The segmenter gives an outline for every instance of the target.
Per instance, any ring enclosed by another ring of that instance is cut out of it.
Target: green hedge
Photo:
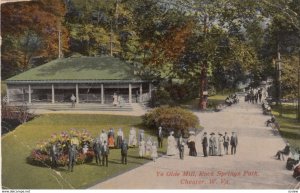
[[[198,117],[191,112],[187,110],[183,109],[179,107],[160,107],[152,110],[143,116],[143,122],[146,127],[151,128],[156,128],[156,129],[160,126],[161,126],[165,129],[174,129],[175,132],[186,130],[186,131],[190,128],[195,128],[199,127],[199,121]]]

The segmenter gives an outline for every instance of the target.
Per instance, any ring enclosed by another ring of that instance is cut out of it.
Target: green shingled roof
[[[108,56],[103,56],[101,57],[73,57],[61,59],[57,59],[50,62],[27,71],[7,79],[7,82],[22,81],[56,81],[63,80],[61,81],[92,80],[103,80],[107,81],[112,80],[141,80],[137,75],[134,75],[133,65],[116,58]]]

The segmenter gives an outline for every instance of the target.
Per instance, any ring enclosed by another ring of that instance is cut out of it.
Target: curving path
[[[91,189],[194,189],[288,189],[295,186],[296,181],[292,176],[292,172],[285,169],[285,162],[273,159],[273,157],[276,151],[283,148],[285,144],[283,140],[280,136],[275,136],[270,128],[264,126],[264,122],[270,117],[262,115],[260,105],[250,104],[242,102],[240,104],[229,107],[218,113],[195,113],[200,119],[201,124],[208,133],[213,132],[218,133],[227,131],[230,135],[233,130],[237,132],[239,141],[236,155],[230,155],[210,157],[206,158],[202,157],[201,142],[201,133],[196,136],[197,141],[196,144],[198,153],[198,157],[185,156],[185,160],[180,160],[178,156],[171,157],[163,156],[155,162],[151,162],[91,187]]]

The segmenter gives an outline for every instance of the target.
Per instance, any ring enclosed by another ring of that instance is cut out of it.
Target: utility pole
[[[113,17],[114,19],[115,28],[115,32],[119,31],[118,30],[118,0],[116,0],[115,3],[115,13]],[[110,56],[113,56],[113,21],[111,21],[110,24]]]
[[[58,33],[58,58],[62,58],[62,54],[61,43],[61,26],[59,26]]]
[[[277,60],[278,76],[278,102],[280,106],[280,110],[279,115],[281,118],[282,114],[282,104],[281,100],[282,94],[281,79],[281,72],[282,68],[281,63],[281,58],[280,51],[279,42],[277,45]]]
[[[207,58],[205,58],[203,62],[201,67],[200,82],[199,99],[199,109],[202,110],[206,109],[207,105],[207,95],[208,97],[207,88],[207,70],[208,66],[207,62]],[[204,41],[206,40],[207,30],[208,32],[207,21],[208,17],[205,13],[204,20],[204,25],[203,29],[204,37]]]
[[[110,32],[110,56],[113,56],[113,50],[112,52],[113,45],[112,41],[113,31],[112,26],[112,22],[110,22],[110,29],[111,27]]]
[[[299,49],[298,53],[299,51],[298,62],[298,90],[297,105],[297,118],[299,123],[300,121],[300,46],[299,44]],[[300,43],[300,40],[299,41]]]

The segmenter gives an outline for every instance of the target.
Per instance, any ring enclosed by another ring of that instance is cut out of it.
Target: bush
[[[169,92],[168,92],[165,90],[161,88],[152,92],[152,96],[149,101],[149,106],[153,108],[154,107],[158,107],[162,105],[168,105],[173,103],[173,102],[170,96]]]
[[[161,126],[165,129],[170,130],[174,130],[177,134],[180,130],[181,132],[185,132],[190,128],[195,128],[199,127],[199,120],[197,116],[196,116],[191,112],[187,110],[183,109],[179,107],[160,107],[152,110],[148,113],[143,116],[143,122],[146,127],[151,128],[155,128],[155,129]]]
[[[189,100],[198,96],[199,93],[196,91],[200,90],[193,84],[189,83],[177,83],[163,82],[159,85],[157,90],[152,92],[152,96],[148,104],[151,108],[156,107],[167,105],[172,106],[176,106],[182,102]]]
[[[76,129],[71,129],[67,132],[64,131],[59,134],[52,134],[50,138],[37,144],[35,149],[33,149],[30,155],[27,159],[30,164],[42,166],[47,166],[51,165],[51,157],[50,152],[51,148],[51,144],[60,144],[58,147],[59,150],[57,164],[58,162],[58,166],[66,166],[68,163],[68,144],[71,140],[71,136],[77,136],[79,143],[78,151],[76,159],[76,164],[82,164],[90,162],[93,160],[94,154],[91,144],[92,144],[92,138],[90,133],[85,129],[80,130]],[[89,148],[86,154],[83,153],[82,150],[84,143],[89,144]]]

